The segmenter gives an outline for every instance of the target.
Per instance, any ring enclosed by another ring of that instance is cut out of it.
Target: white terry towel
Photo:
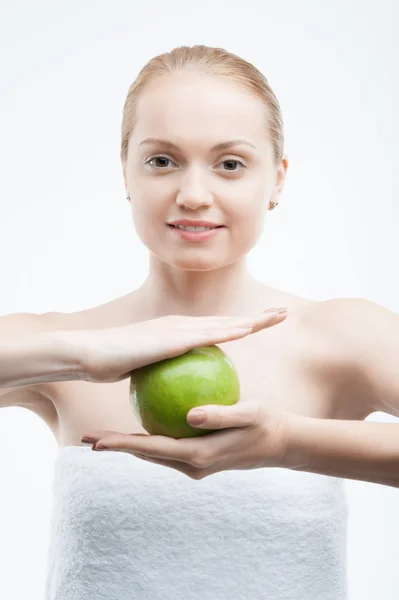
[[[347,600],[346,543],[348,511],[343,479],[276,468],[244,471],[227,471],[196,481],[175,470],[144,461],[125,453],[108,451],[94,453],[90,447],[70,446],[59,450],[54,469],[53,504],[45,600]]]

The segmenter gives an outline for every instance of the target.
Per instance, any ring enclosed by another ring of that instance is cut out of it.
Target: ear
[[[123,174],[125,189],[128,196],[128,189],[127,180],[126,169],[126,165],[123,165]]]
[[[277,200],[281,193],[284,186],[288,169],[289,163],[287,155],[283,154],[280,164],[276,172],[276,185],[275,192],[277,197],[276,200]]]
[[[280,164],[276,170],[276,182],[271,195],[269,202],[269,206],[276,206],[279,202],[279,198],[283,189],[285,182],[287,172],[288,168],[288,157],[284,154],[281,160]]]

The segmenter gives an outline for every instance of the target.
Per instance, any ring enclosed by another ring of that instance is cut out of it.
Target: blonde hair
[[[137,103],[140,92],[155,78],[170,73],[191,69],[204,74],[217,75],[227,77],[251,92],[263,102],[267,108],[266,115],[266,122],[273,146],[275,165],[279,164],[283,155],[284,134],[283,129],[283,122],[279,103],[265,76],[253,65],[242,58],[221,48],[210,47],[203,45],[177,47],[169,52],[153,57],[141,70],[129,89],[123,110],[121,152],[122,165],[126,165],[129,140],[135,124]]]

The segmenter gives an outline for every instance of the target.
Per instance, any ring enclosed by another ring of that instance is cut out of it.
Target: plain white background
[[[224,5],[208,0],[197,3],[170,0],[136,4],[128,0],[48,2],[27,0],[3,2],[0,7],[0,86],[0,246],[1,266],[0,315],[18,312],[73,311],[100,304],[135,289],[146,276],[147,253],[134,232],[124,188],[119,156],[122,107],[129,86],[148,58],[182,44],[220,46],[243,56],[263,71],[281,102],[290,168],[280,207],[268,215],[263,238],[250,255],[250,270],[265,283],[315,299],[355,296],[367,298],[399,313],[399,294],[397,275],[399,200],[397,165],[399,159],[398,6],[393,0],[365,1],[230,1]],[[8,600],[43,599],[51,505],[52,469],[58,447],[46,425],[23,408],[5,408],[0,413],[0,597]],[[348,480],[347,489],[350,512],[348,554],[350,600],[393,600],[399,596],[399,573],[397,566],[399,547],[398,489]],[[375,412],[371,420],[396,421],[394,417]]]

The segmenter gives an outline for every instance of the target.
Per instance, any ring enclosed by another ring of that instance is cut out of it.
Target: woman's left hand
[[[119,451],[132,454],[144,460],[172,468],[179,471],[193,479],[199,480],[215,473],[227,470],[241,470],[268,467],[283,467],[287,448],[287,423],[295,415],[272,408],[262,400],[239,401],[233,406],[207,405],[200,407],[205,413],[204,421],[199,425],[191,417],[195,410],[189,411],[186,422],[195,427],[217,430],[199,437],[176,439],[160,435],[138,434],[123,434],[112,431],[99,431],[83,436],[82,442],[93,444],[93,449]]]

